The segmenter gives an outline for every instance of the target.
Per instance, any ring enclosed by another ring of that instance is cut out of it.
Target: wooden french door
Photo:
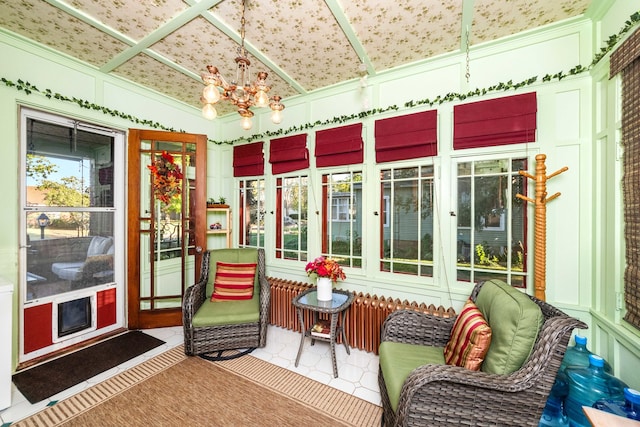
[[[182,133],[130,129],[128,143],[128,270],[127,274],[128,302],[128,325],[130,329],[176,326],[182,323],[181,307],[184,290],[199,277],[202,252],[206,245],[206,230],[204,224],[206,220],[206,136]]]

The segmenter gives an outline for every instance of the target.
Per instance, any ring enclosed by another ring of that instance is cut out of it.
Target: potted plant
[[[217,199],[213,198],[209,198],[207,201],[207,207],[210,208],[228,208],[229,206],[226,202],[226,198],[221,196]]]

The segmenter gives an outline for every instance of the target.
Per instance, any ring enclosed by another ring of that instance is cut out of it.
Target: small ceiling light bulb
[[[211,120],[215,119],[217,116],[217,111],[213,105],[208,103],[203,106],[202,111],[203,116],[208,119]]]
[[[203,92],[203,97],[207,103],[212,104],[213,104],[219,101],[220,97],[220,93],[218,89],[215,85],[211,84],[209,84],[204,87]]]
[[[252,122],[251,117],[242,117],[241,122],[242,128],[245,130],[250,130],[252,126]]]
[[[269,99],[267,95],[263,90],[259,90],[256,94],[256,106],[261,108],[266,107],[269,103]]]
[[[282,120],[282,114],[281,110],[275,110],[272,112],[271,119],[274,124],[280,124]]]

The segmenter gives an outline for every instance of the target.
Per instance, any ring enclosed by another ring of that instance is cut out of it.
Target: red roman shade
[[[233,157],[234,177],[260,175],[264,175],[264,165],[263,142],[259,142],[255,143],[236,146],[233,147]]]
[[[536,92],[523,94],[460,105],[454,107],[454,139],[453,143],[454,149],[460,149],[484,147],[529,142],[535,142],[537,109]]]
[[[375,123],[375,139],[376,163],[433,156],[437,155],[437,110],[431,110],[423,112],[378,120]]]
[[[324,130],[316,132],[316,145],[315,149],[316,163],[316,167],[322,167],[337,166],[353,164],[359,164],[363,162],[363,153],[362,122],[357,124]]]
[[[309,154],[306,146],[307,134],[301,134],[292,136],[274,139],[270,140],[270,154],[269,161],[272,165],[272,173],[275,174],[285,173],[307,168],[309,167]]]

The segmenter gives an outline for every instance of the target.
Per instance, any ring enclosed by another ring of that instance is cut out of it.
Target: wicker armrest
[[[411,310],[400,310],[392,313],[388,316],[383,325],[381,335],[381,341],[388,341],[431,346],[444,347],[448,341],[450,337],[451,330],[456,318],[448,318],[432,315]]]
[[[423,365],[413,371],[405,381],[399,399],[397,417],[398,425],[412,424],[409,420],[413,415],[411,407],[418,406],[427,411],[437,408],[443,418],[452,422],[448,425],[458,424],[450,420],[470,420],[475,418],[474,412],[480,410],[475,404],[468,404],[464,402],[482,402],[483,410],[485,405],[492,406],[491,412],[499,417],[501,405],[505,407],[505,401],[510,403],[506,405],[507,411],[517,411],[517,401],[532,399],[528,393],[522,393],[523,388],[526,389],[527,385],[515,380],[509,376],[491,374],[479,371],[471,371],[465,368],[447,365]],[[459,404],[453,405],[451,400],[454,396],[459,400]],[[496,425],[507,425],[511,422],[501,423],[496,419]],[[453,411],[450,415],[442,412],[449,410]]]
[[[206,279],[186,288],[183,300],[183,321],[184,325],[191,325],[193,317],[203,303],[205,299],[206,284],[207,280]]]
[[[531,387],[526,381],[536,381],[530,376],[527,378],[522,378],[516,373],[513,375],[502,375],[470,370],[466,368],[452,365],[443,364],[441,365],[423,365],[417,368],[410,374],[405,383],[406,389],[415,388],[428,388],[432,387],[439,389],[444,386],[442,382],[448,383],[447,387],[458,387],[462,389],[469,386],[485,389],[485,393],[489,393],[493,391],[518,392]]]
[[[265,275],[259,275],[260,287],[260,302],[261,306],[260,313],[260,320],[261,324],[265,326],[269,324],[269,312],[270,304],[271,290],[270,285]]]

